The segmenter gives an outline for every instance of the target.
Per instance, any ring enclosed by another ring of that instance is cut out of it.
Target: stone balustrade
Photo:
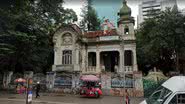
[[[56,70],[54,71],[74,71],[74,65],[56,65]]]
[[[124,66],[125,71],[126,73],[129,72],[133,72],[133,66]]]
[[[85,72],[86,73],[96,73],[96,66],[88,66],[88,67]]]

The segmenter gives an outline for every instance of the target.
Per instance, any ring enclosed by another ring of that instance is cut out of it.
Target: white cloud
[[[63,4],[64,8],[68,8],[73,9],[76,13],[78,17],[78,21],[79,21],[83,18],[79,15],[81,15],[81,10],[85,4],[85,0],[65,0],[64,2],[64,6]]]

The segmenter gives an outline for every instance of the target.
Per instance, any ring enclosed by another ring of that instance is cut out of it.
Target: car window
[[[160,91],[157,91],[157,92],[153,94],[153,99],[156,100],[158,99],[161,93],[161,89]]]
[[[172,92],[166,88],[162,87],[160,87],[146,100],[147,104],[163,104],[163,102],[167,99],[165,98],[169,98],[167,97],[170,96]]]
[[[170,104],[185,104],[185,94],[179,94],[175,95],[169,103]]]

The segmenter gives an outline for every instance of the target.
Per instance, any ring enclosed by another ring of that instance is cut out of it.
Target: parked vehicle
[[[164,82],[161,86],[162,87],[160,87],[155,91],[154,92],[149,98],[141,102],[140,104],[185,104],[185,76],[176,76],[174,77],[173,77]]]
[[[80,95],[88,97],[97,97],[97,98],[101,96],[102,95],[101,86],[100,79],[97,77],[93,75],[85,75],[81,77],[80,80]]]

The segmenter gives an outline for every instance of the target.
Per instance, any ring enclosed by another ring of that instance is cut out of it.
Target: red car
[[[81,77],[80,80],[80,95],[87,97],[95,97],[99,98],[102,94],[101,86],[100,79],[97,77],[93,75],[85,75]]]

